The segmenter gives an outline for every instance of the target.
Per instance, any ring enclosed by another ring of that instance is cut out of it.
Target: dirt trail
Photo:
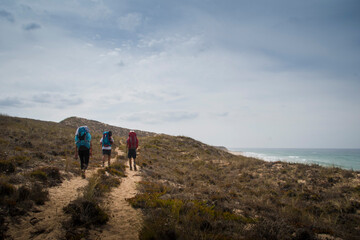
[[[102,233],[93,233],[94,237],[92,239],[112,240],[127,239],[125,240],[139,239],[139,232],[141,228],[142,224],[142,215],[141,210],[132,208],[126,200],[127,199],[135,196],[137,192],[136,188],[136,184],[141,180],[141,178],[137,171],[131,171],[127,167],[126,172],[127,177],[123,179],[121,185],[117,188],[112,191],[107,199],[105,204],[106,208],[111,210],[110,220],[105,226],[101,228]],[[118,151],[119,156],[123,154],[123,152]]]
[[[88,184],[88,180],[80,177],[76,177],[65,181],[59,186],[55,187],[49,189],[49,198],[51,199],[42,206],[37,206],[37,212],[31,212],[29,216],[23,217],[18,224],[10,224],[7,234],[11,236],[10,239],[28,240],[29,239],[41,240],[46,239],[62,239],[64,230],[61,223],[70,217],[64,214],[62,209],[81,194],[80,189]],[[108,209],[111,214],[109,223],[105,227],[101,228],[102,233],[97,235],[96,239],[138,239],[138,233],[141,223],[141,213],[132,208],[124,199],[134,196],[136,193],[136,182],[140,181],[140,176],[136,175],[137,172],[127,171],[127,178],[124,178],[120,186],[112,191],[107,202]],[[91,168],[91,164],[86,174],[87,178],[91,177],[99,168]],[[124,154],[117,149],[119,154]],[[115,161],[115,157],[111,161]]]

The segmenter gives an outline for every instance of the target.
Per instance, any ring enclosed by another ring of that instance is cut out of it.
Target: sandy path
[[[129,168],[126,168],[126,173],[127,177],[123,179],[121,185],[117,188],[113,190],[107,198],[107,200],[105,203],[105,207],[111,211],[109,222],[103,227],[101,229],[101,233],[93,233],[93,237],[90,239],[113,240],[119,240],[123,239],[126,240],[139,239],[139,232],[141,228],[143,219],[142,215],[141,210],[132,208],[126,200],[128,198],[134,197],[137,193],[136,184],[142,179],[137,171],[130,171]],[[119,156],[125,153],[118,151]]]
[[[88,181],[79,176],[68,180],[66,180],[59,186],[48,189],[49,193],[49,200],[44,205],[36,207],[37,211],[35,212],[30,212],[30,215],[25,217],[20,220],[19,224],[10,224],[7,234],[11,236],[11,238],[20,240],[35,239],[61,239],[63,236],[62,222],[70,218],[69,216],[64,214],[62,209],[78,197],[81,192],[80,190],[87,185]],[[88,171],[86,173],[87,178],[91,177],[96,172],[98,168],[91,168],[91,158]]]
[[[64,231],[62,227],[62,222],[70,218],[65,214],[62,209],[81,194],[80,189],[88,184],[88,180],[80,177],[76,177],[65,181],[60,186],[54,187],[49,189],[49,200],[42,206],[37,206],[38,211],[29,213],[31,214],[22,218],[18,224],[9,224],[9,229],[7,233],[11,239],[17,239],[21,240],[34,239],[38,240],[43,239],[62,239]],[[127,178],[124,178],[120,186],[112,191],[106,202],[106,206],[111,214],[109,223],[103,228],[101,228],[101,236],[97,235],[96,239],[138,239],[138,231],[141,225],[141,213],[132,208],[124,199],[129,198],[136,194],[136,182],[140,181],[140,177],[134,171],[127,171]],[[88,179],[94,174],[98,168],[91,168],[91,161],[90,166],[86,174]],[[124,154],[117,149],[119,154]],[[114,162],[115,158],[110,160]]]
[[[49,201],[46,202],[45,205],[36,207],[38,211],[30,213],[30,216],[27,216],[21,219],[19,224],[10,224],[9,227],[8,234],[14,239],[60,239],[63,231],[61,223],[69,217],[61,210],[72,201],[76,199],[80,193],[79,189],[85,186],[88,182],[87,180],[80,177],[76,177],[65,181],[60,186],[54,187],[49,189]],[[86,173],[89,177],[94,170],[90,170]]]

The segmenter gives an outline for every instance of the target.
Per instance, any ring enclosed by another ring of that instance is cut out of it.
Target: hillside
[[[51,189],[61,186],[70,179],[76,178],[80,178],[80,168],[79,160],[74,159],[75,148],[74,139],[75,127],[53,122],[48,122],[36,120],[0,115],[0,222],[0,239],[8,238],[7,232],[9,223],[15,222],[19,222],[23,215],[27,215],[35,211],[36,212],[49,201]],[[101,166],[101,146],[94,143],[93,152],[91,163],[92,168]],[[92,131],[93,142],[98,143],[102,135],[101,131]],[[121,175],[114,169],[109,169],[112,173]],[[114,134],[114,139],[120,139],[120,136]],[[68,199],[76,198],[77,194]],[[112,155],[116,157],[116,152]],[[107,176],[103,179],[107,180]]]
[[[91,131],[96,132],[102,133],[102,132],[111,130],[115,136],[126,137],[131,129],[119,127],[99,122],[94,120],[90,120],[82,118],[76,117],[71,117],[61,121],[60,124],[73,127],[76,128],[80,126],[84,126],[85,125],[89,127]],[[151,136],[155,135],[155,133],[144,131],[133,129],[132,130],[136,131],[137,135],[141,137],[142,136]]]
[[[219,147],[213,147],[187,137],[178,137],[139,131],[140,146],[137,161],[142,170],[137,172],[143,180],[137,185],[140,192],[128,200],[134,208],[140,209],[144,215],[143,223],[139,232],[139,239],[345,239],[357,239],[360,234],[360,172],[312,165],[294,164],[279,162],[266,162],[256,159],[233,155]],[[25,219],[21,215],[32,214],[49,201],[57,201],[50,195],[56,189],[65,187],[68,182],[80,178],[78,160],[73,159],[74,149],[74,133],[77,126],[87,125],[91,128],[94,142],[99,142],[102,130],[113,130],[116,141],[116,146],[119,152],[125,152],[125,145],[117,142],[128,134],[128,129],[111,126],[95,121],[72,117],[59,123],[41,121],[4,116],[0,116],[0,227],[0,239],[9,237],[8,227],[9,223],[17,223]],[[94,145],[94,155],[89,166],[94,170],[93,177],[81,180],[88,185],[82,189],[83,193],[72,197],[60,215],[70,214],[71,218],[65,221],[64,217],[59,220],[62,239],[101,239],[102,233],[112,231],[111,219],[125,214],[113,209],[114,204],[105,204],[110,195],[113,200],[124,197],[119,188],[131,175],[125,176],[127,159],[124,155],[115,155],[116,161],[108,168],[101,168],[101,147]],[[43,228],[30,234],[35,239],[42,239],[42,234],[53,232],[53,228]],[[88,211],[90,205],[92,210]]]
[[[239,156],[235,156],[227,152],[186,137],[156,136],[143,139],[141,143],[142,148],[139,160],[145,179],[140,186],[142,193],[131,199],[132,206],[143,209],[146,214],[145,223],[140,235],[142,239],[330,239],[357,239],[360,234],[360,172],[344,170],[337,168],[328,168],[315,165],[308,165],[279,162],[266,162],[261,160]]]

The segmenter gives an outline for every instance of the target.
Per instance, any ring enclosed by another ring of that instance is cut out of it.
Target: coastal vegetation
[[[139,239],[337,239],[357,239],[360,234],[360,172],[331,167],[279,162],[267,162],[257,159],[233,155],[224,149],[207,145],[185,136],[174,136],[144,132],[139,135],[140,147],[137,160],[141,169],[142,181],[138,184],[139,192],[135,197],[128,200],[131,205],[142,210],[145,217]],[[70,118],[60,123],[49,122],[4,116],[0,117],[0,239],[7,238],[7,222],[14,221],[48,200],[49,188],[60,185],[63,180],[80,176],[79,161],[74,159],[74,135],[77,125],[91,125],[93,144],[98,143],[104,128],[113,127],[117,146],[124,151],[127,130],[80,118]],[[82,227],[100,227],[108,221],[110,209],[102,208],[102,201],[110,191],[121,183],[121,178],[125,176],[125,156],[117,156],[117,162],[105,169],[101,169],[87,179],[88,183],[78,198],[63,209],[70,217],[69,221],[63,223],[67,239],[76,239],[86,236],[87,232]],[[92,166],[101,166],[101,148],[95,146],[93,150]]]
[[[140,139],[141,145],[139,160],[145,178],[139,187],[142,192],[129,201],[134,207],[143,209],[146,214],[145,224],[141,232],[141,239],[335,239],[335,237],[343,239],[357,239],[360,234],[360,172],[345,170],[339,168],[279,162],[267,162],[256,159],[233,155],[223,150],[206,145],[187,137],[176,137],[160,135]]]
[[[64,179],[69,179],[75,176],[80,176],[80,167],[79,160],[74,159],[75,147],[74,140],[74,136],[77,125],[41,121],[37,120],[12,117],[0,115],[0,239],[6,238],[7,226],[9,221],[16,221],[22,216],[35,209],[37,205],[42,205],[49,200],[48,188],[60,185]],[[101,166],[101,148],[97,144],[100,140],[102,136],[102,132],[93,128],[92,137],[93,144],[96,144],[93,148],[93,156],[91,162],[92,166]],[[121,167],[115,166],[106,170],[112,175],[117,174],[122,176]],[[114,135],[115,138],[121,138],[117,135]],[[101,186],[106,185],[102,181]]]

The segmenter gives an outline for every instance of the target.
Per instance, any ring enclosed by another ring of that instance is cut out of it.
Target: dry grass
[[[317,239],[320,235],[347,239],[357,239],[360,234],[360,172],[344,170],[337,168],[327,168],[314,165],[290,164],[278,162],[272,163],[234,155],[220,149],[206,145],[187,137],[173,137],[165,135],[144,135],[140,140],[138,163],[142,166],[144,180],[139,186],[141,193],[129,201],[136,207],[143,209],[146,216],[145,223],[140,235],[141,239]],[[0,116],[0,238],[6,238],[6,218],[15,218],[28,212],[37,204],[44,204],[48,197],[47,188],[60,184],[62,179],[80,174],[79,160],[73,160],[74,150],[74,134],[76,127],[63,124],[2,116]],[[72,223],[77,227],[68,232],[67,239],[86,238],[86,231],[80,231],[81,226],[90,226],[106,222],[107,212],[100,208],[102,199],[118,182],[120,177],[124,176],[124,166],[115,165],[96,174],[85,189],[82,198],[71,203],[66,210],[73,215]],[[97,144],[101,137],[101,129],[96,129],[97,123],[92,130],[94,155],[90,162],[91,166],[101,166],[101,147]],[[113,135],[116,141],[120,140],[120,136]],[[122,144],[121,149],[126,150]]]
[[[75,149],[74,136],[77,127],[69,126],[64,124],[12,117],[0,115],[0,190],[2,194],[0,196],[0,239],[6,237],[6,224],[7,218],[15,218],[31,210],[34,205],[43,204],[48,200],[48,193],[47,188],[61,184],[62,180],[80,174],[79,160],[73,158]],[[100,166],[102,160],[101,147],[99,143],[102,133],[99,129],[91,129],[93,148],[93,156],[90,160],[90,166]],[[115,140],[120,136],[114,135]]]
[[[230,154],[217,148],[211,147],[186,137],[172,137],[164,135],[153,136],[140,139],[141,147],[139,159],[139,163],[143,168],[145,180],[141,185],[141,193],[130,201],[134,207],[142,208],[146,214],[147,218],[141,234],[141,239],[300,239],[315,239],[320,233],[344,239],[357,239],[360,234],[359,224],[360,220],[360,173],[336,168],[327,168],[314,165],[291,164],[278,162],[272,163]]]

